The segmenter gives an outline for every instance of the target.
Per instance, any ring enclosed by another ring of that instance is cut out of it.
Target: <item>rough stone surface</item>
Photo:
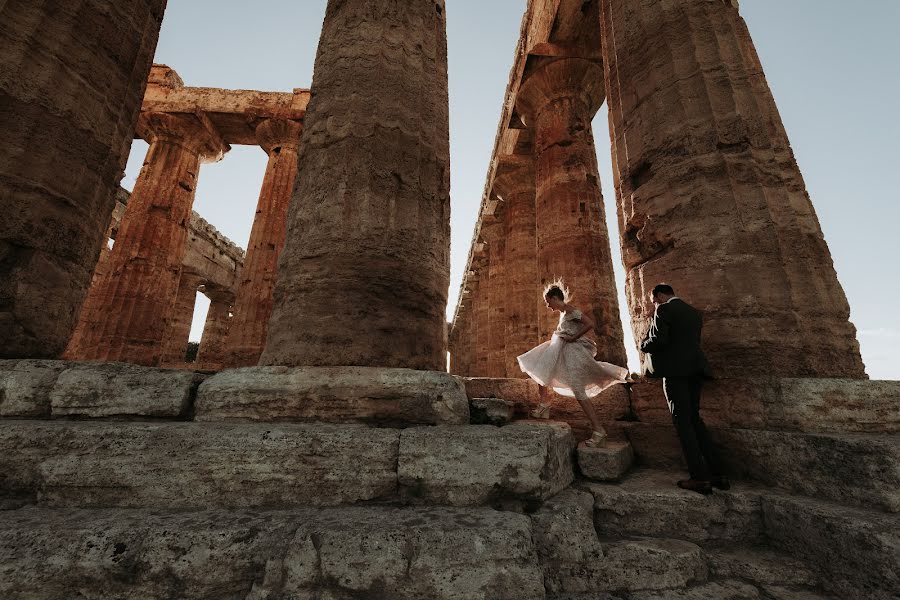
[[[710,567],[710,575],[723,579],[735,579],[751,581],[758,585],[785,586],[815,586],[818,582],[818,578],[805,563],[790,556],[764,548],[750,549],[745,548],[731,549],[716,549],[707,554]]]
[[[763,599],[758,589],[750,584],[738,581],[724,581],[722,582],[712,582],[684,590],[669,590],[662,592],[644,592],[633,594],[629,600],[759,600]]]
[[[3,474],[2,494],[33,504],[60,507],[153,507],[173,509],[191,509],[213,507],[279,507],[303,505],[334,505],[396,496],[399,431],[355,426],[272,424],[119,423],[81,422],[0,421],[0,470]]]
[[[701,549],[692,543],[674,540],[650,539],[639,539],[600,543],[594,528],[592,509],[593,500],[590,494],[569,489],[551,499],[532,515],[535,542],[547,590],[551,594],[679,588],[706,579],[707,571],[706,563]]]
[[[760,539],[762,534],[762,518],[759,495],[735,483],[730,492],[717,492],[707,497],[675,486],[679,474],[656,471],[638,471],[628,476],[620,485],[592,483],[584,487],[594,495],[595,520],[599,535],[631,536],[650,536],[685,540],[697,543],[715,542],[736,542],[748,544]]]
[[[469,424],[468,402],[462,384],[448,373],[372,367],[256,367],[222,371],[207,380],[199,388],[196,406],[196,421],[284,421],[361,422],[381,424]]]
[[[577,454],[578,465],[582,475],[596,481],[617,481],[629,471],[633,464],[634,456],[630,443],[624,442],[607,441],[602,447],[589,447],[582,444],[578,445]]]
[[[197,362],[206,366],[218,366],[222,365],[226,348],[226,339],[232,324],[232,314],[234,299],[233,294],[228,291],[217,291],[207,292],[210,302],[197,356]]]
[[[508,425],[511,421],[513,416],[514,403],[504,400],[496,398],[475,398],[470,401],[470,419],[473,424],[488,424],[498,426]]]
[[[38,418],[50,416],[50,392],[62,372],[72,364],[64,361],[34,360],[0,360],[0,417]]]
[[[642,466],[660,469],[681,470],[686,468],[686,464],[678,436],[670,417],[667,425],[657,425],[645,423],[631,422],[622,425],[627,439],[631,445],[635,455],[636,463]]]
[[[846,297],[834,271],[832,259],[746,24],[731,2],[645,2],[641,0],[600,0],[600,20],[623,261],[627,272],[627,294],[636,340],[643,337],[653,313],[648,292],[663,280],[705,314],[704,344],[715,371],[800,377],[864,377],[864,369]]]
[[[50,392],[49,399],[54,417],[67,417],[107,418],[114,417],[185,418],[189,416],[195,391],[205,376],[190,371],[158,369],[120,363],[70,363],[71,367],[60,374]]]
[[[310,103],[304,121],[295,194],[289,209],[286,243],[281,256],[267,341],[260,365],[361,365],[437,370],[446,368],[447,335],[446,306],[449,282],[450,218],[450,174],[445,1],[400,3],[384,0],[328,0],[317,56]]]
[[[778,548],[817,567],[817,572],[827,590],[843,598],[863,598],[875,600],[893,600],[900,586],[900,526],[895,515],[863,511],[809,499],[767,494],[761,502],[768,539]]]
[[[549,498],[569,485],[574,477],[570,456],[574,444],[568,425],[549,423],[545,425],[515,424],[499,428],[487,425],[464,427],[447,426],[405,429],[401,435],[398,474],[403,496],[409,501],[455,505],[467,505],[518,500],[533,503]]]
[[[714,435],[733,476],[749,478],[808,496],[832,499],[841,503],[875,507],[894,512],[900,512],[900,436],[859,434],[811,434],[733,429],[716,429]]]
[[[544,590],[527,516],[484,509],[421,508],[413,509],[360,507],[335,509],[264,512],[203,511],[173,514],[135,510],[75,511],[25,510],[7,512],[0,524],[0,596],[22,600],[67,600],[76,595],[88,598],[140,598],[144,600],[199,599],[236,600],[388,598],[402,600],[544,600]]]
[[[0,10],[0,125],[4,142],[0,146],[0,204],[4,213],[0,223],[0,354],[0,358],[55,358],[61,355],[73,330],[98,257],[124,169],[165,6],[166,0],[122,1],[102,0],[85,4],[62,3],[4,2]]]

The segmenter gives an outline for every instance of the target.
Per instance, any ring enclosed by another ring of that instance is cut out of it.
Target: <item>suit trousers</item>
[[[723,474],[721,462],[708,431],[700,415],[700,401],[703,383],[702,377],[698,375],[683,377],[664,377],[663,382],[664,391],[687,463],[691,478],[707,480],[711,477],[718,477]]]

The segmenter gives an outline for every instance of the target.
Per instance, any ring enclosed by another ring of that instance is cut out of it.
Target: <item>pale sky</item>
[[[894,232],[900,220],[900,190],[893,178],[900,168],[900,124],[895,108],[900,94],[900,76],[896,61],[900,56],[900,1],[868,0],[856,4],[842,0],[741,0],[741,11],[749,26],[848,297],[869,375],[874,379],[900,379],[900,361],[894,359],[900,339],[900,315],[892,306],[900,297],[900,237]],[[173,67],[190,86],[283,91],[309,86],[326,0],[256,0],[249,9],[245,0],[170,0],[155,60]],[[452,262],[449,314],[456,300],[484,184],[525,0],[447,0],[451,136]],[[202,166],[194,209],[242,248],[246,246],[267,159],[262,149],[237,145],[220,163]],[[619,258],[605,105],[593,122],[621,304],[624,310],[624,275]],[[135,141],[123,185],[131,190],[145,153],[146,143]],[[208,302],[199,298],[190,339],[199,341]],[[627,323],[625,327],[631,370],[636,370],[636,354]]]

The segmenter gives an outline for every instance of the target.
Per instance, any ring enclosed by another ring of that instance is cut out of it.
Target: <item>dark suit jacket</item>
[[[658,307],[647,335],[641,344],[641,351],[651,355],[653,368],[652,377],[672,377],[702,375],[710,378],[711,370],[701,347],[702,316],[700,312],[680,299],[676,298]]]

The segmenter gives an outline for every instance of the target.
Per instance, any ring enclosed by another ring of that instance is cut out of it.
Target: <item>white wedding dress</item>
[[[575,310],[561,313],[558,326],[550,340],[517,357],[521,370],[542,386],[549,387],[561,395],[577,398],[582,388],[588,398],[596,396],[605,389],[615,384],[624,382],[628,374],[627,369],[612,364],[593,360],[597,350],[594,342],[582,336],[574,342],[566,342],[559,336],[575,334],[581,327],[581,310]]]

